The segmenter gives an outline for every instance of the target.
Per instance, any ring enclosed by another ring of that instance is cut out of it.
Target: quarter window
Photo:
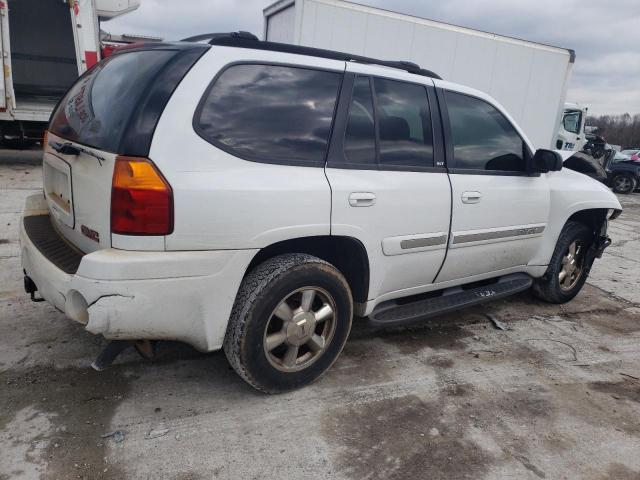
[[[502,113],[485,101],[467,95],[451,92],[445,92],[451,130],[454,152],[455,168],[460,169],[521,172],[526,170],[525,156],[528,152],[528,148],[516,130]]]
[[[337,73],[310,69],[271,65],[246,64],[232,66],[224,71],[207,93],[196,116],[196,129],[204,139],[235,155],[249,160],[273,163],[290,163],[308,165],[323,165],[328,142],[341,75]]]

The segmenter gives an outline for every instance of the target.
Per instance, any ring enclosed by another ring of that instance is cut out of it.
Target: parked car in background
[[[261,41],[249,34],[214,36],[208,45],[194,43],[154,44],[117,52],[81,77],[67,93],[52,116],[43,159],[43,192],[27,198],[20,233],[25,288],[32,297],[39,295],[92,333],[119,340],[181,340],[204,352],[223,348],[234,370],[253,387],[265,392],[279,392],[308,384],[332,366],[346,342],[354,317],[366,317],[374,327],[409,325],[427,317],[529,289],[546,302],[569,302],[582,289],[593,263],[608,245],[607,222],[621,213],[620,203],[606,186],[563,167],[559,152],[536,148],[502,106],[485,93],[441,79],[437,74],[406,62],[391,62],[339,52]]]
[[[608,148],[604,157],[604,166],[607,173],[607,184],[612,188],[614,192],[622,194],[629,194],[634,192],[640,185],[640,162],[633,160],[628,156],[615,150]]]
[[[625,149],[627,150],[622,150],[620,153],[629,157],[631,160],[636,161],[640,160],[640,149]]]

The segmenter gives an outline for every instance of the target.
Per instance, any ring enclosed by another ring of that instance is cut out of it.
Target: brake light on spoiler
[[[171,187],[151,160],[145,158],[118,156],[115,163],[112,185],[111,202],[111,233],[126,235],[167,235],[173,232],[173,196]]]

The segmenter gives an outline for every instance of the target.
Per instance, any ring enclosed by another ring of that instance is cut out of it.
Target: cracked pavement
[[[420,328],[374,331],[356,323],[344,352],[331,370],[311,387],[279,396],[265,396],[252,390],[233,373],[222,353],[202,354],[180,344],[162,343],[157,361],[151,363],[128,351],[107,371],[98,373],[88,367],[106,341],[87,332],[45,303],[31,303],[22,288],[17,227],[25,196],[41,189],[41,171],[37,165],[0,165],[0,479],[75,478],[366,479],[409,478],[640,479],[640,323],[640,194],[620,197],[626,211],[610,227],[613,244],[594,268],[589,283],[575,301],[562,306],[543,304],[527,293],[433,319]],[[490,313],[510,328],[507,332],[495,329],[485,315]]]

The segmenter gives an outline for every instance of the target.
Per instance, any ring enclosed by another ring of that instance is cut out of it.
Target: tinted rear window
[[[95,67],[80,78],[64,97],[54,113],[49,127],[52,132],[68,140],[111,152],[116,152],[131,116],[154,78],[177,53],[173,50],[146,50],[124,53],[113,56]]]
[[[309,165],[323,165],[331,127],[338,90],[343,75],[331,72],[286,66],[247,64],[231,66],[220,75],[203,99],[194,123],[197,131],[204,139],[238,157],[258,162]]]

